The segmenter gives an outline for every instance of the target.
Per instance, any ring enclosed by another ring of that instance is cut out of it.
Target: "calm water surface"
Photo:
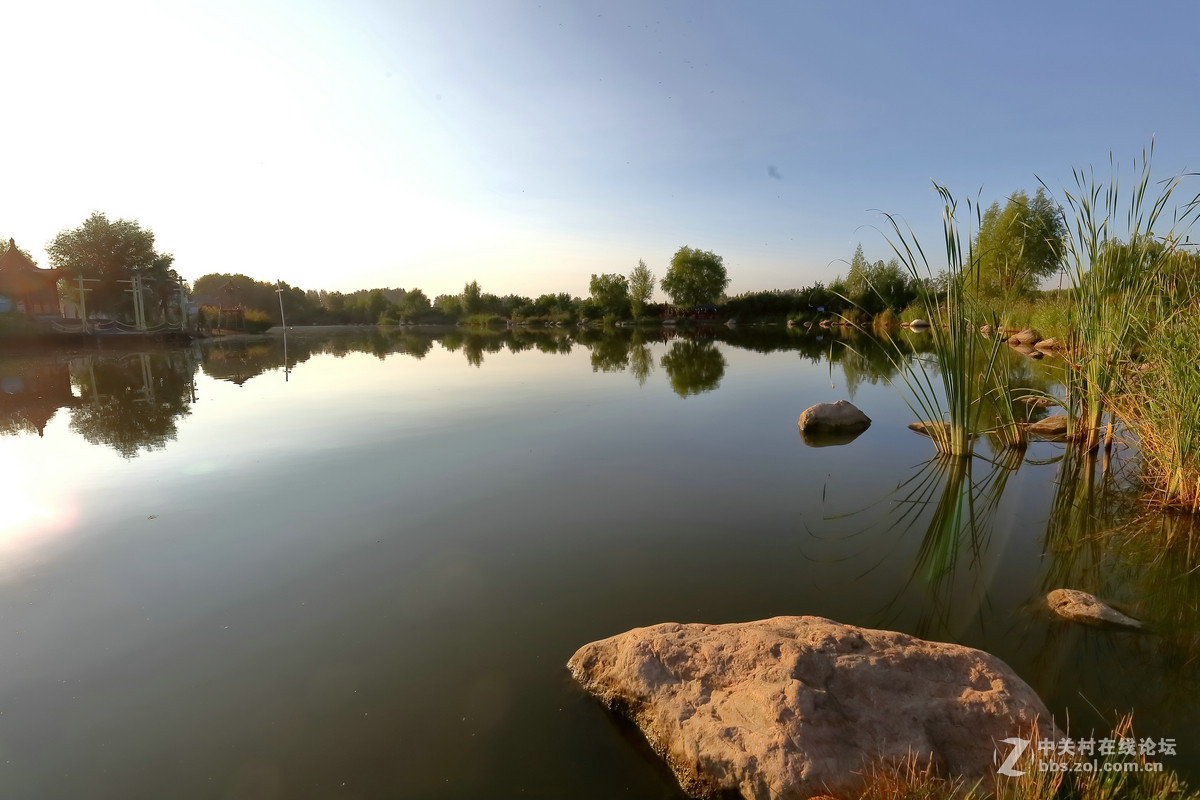
[[[1155,518],[1129,534],[1094,535],[1124,525],[1121,472],[1065,458],[1061,445],[1035,444],[1020,461],[976,458],[966,470],[931,461],[931,445],[904,428],[912,417],[868,343],[843,344],[781,331],[720,331],[693,338],[593,333],[295,333],[269,339],[172,350],[0,354],[0,498],[0,798],[676,798],[679,791],[636,732],[574,688],[563,663],[584,642],[663,621],[715,623],[803,613],[981,647],[1010,663],[1079,735],[1133,709],[1140,735],[1176,738],[1180,754],[1162,761],[1200,778],[1199,583],[1170,539],[1184,538],[1181,521]],[[1030,608],[1050,588],[1081,588],[1126,605],[1154,624],[1157,635],[1116,633],[1052,623]],[[844,446],[811,447],[798,434],[796,418],[810,404],[849,397],[875,421],[866,433]],[[936,523],[957,503],[976,521],[948,533]],[[1032,384],[1052,385],[1052,370],[1014,362]]]

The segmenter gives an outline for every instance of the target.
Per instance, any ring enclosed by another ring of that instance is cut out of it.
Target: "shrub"
[[[254,309],[246,309],[243,314],[244,324],[244,328],[247,333],[262,333],[271,328],[274,324],[273,320],[267,313]]]

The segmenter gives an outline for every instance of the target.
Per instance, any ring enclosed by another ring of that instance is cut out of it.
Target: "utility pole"
[[[133,295],[135,323],[138,330],[144,332],[146,329],[144,311],[141,294],[142,285],[140,272],[134,270],[132,280],[123,280],[118,282],[131,284],[132,288],[129,290],[125,290]]]
[[[139,330],[144,332],[147,328],[145,315],[142,279],[141,272],[134,271],[134,276],[136,292],[134,296]]]
[[[76,278],[79,284],[80,308],[82,332],[86,334],[89,333],[87,322],[86,299],[86,292],[93,291],[84,287],[84,282],[99,282],[99,279],[85,279],[81,275]]]
[[[189,327],[189,317],[187,307],[187,300],[183,277],[178,277],[178,293],[181,315],[181,330],[187,331]]]
[[[278,288],[274,291],[277,293],[278,297],[281,315],[281,324],[286,332],[286,320],[284,314],[284,309],[282,301],[282,294],[284,290],[283,288]]]

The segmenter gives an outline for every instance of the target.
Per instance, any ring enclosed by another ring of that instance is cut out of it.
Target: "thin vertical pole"
[[[276,291],[278,297],[280,310],[281,314],[281,323],[282,327],[286,330],[286,320],[284,314],[284,309],[282,301],[282,296],[283,288],[278,288],[274,291]]]
[[[88,333],[86,303],[86,291],[83,284],[85,279],[80,275],[78,279],[79,283],[80,299],[82,322],[82,329],[85,334]]]

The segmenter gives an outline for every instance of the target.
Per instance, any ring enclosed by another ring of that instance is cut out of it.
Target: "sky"
[[[1058,197],[1073,185],[1072,168],[1093,168],[1106,179],[1114,158],[1125,180],[1153,140],[1156,177],[1200,169],[1200,2],[1004,2],[637,2],[294,0],[47,2],[10,4],[0,16],[0,71],[6,108],[1,140],[0,231],[48,267],[45,244],[95,211],[141,223],[189,281],[211,272],[235,272],[310,289],[421,288],[430,296],[458,292],[471,279],[493,294],[587,293],[591,273],[628,273],[642,258],[660,277],[681,245],[719,253],[731,278],[729,293],[830,283],[861,242],[869,260],[889,258],[885,211],[909,225],[927,251],[941,251],[941,207],[931,181],[986,204],[1045,181]]]

